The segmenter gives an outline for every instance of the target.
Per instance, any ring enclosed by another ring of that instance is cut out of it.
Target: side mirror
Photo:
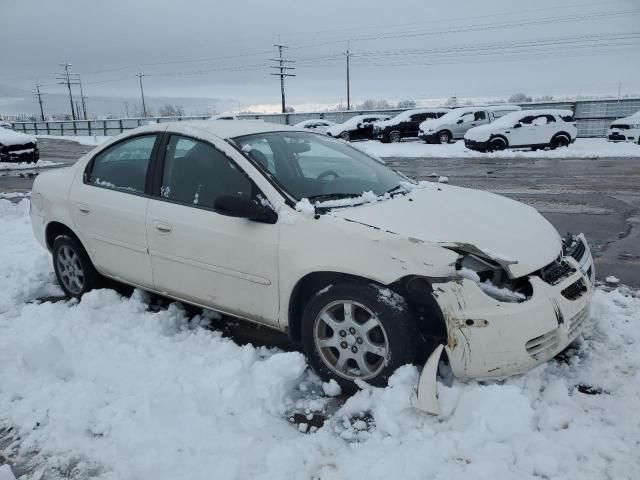
[[[513,128],[520,128],[523,126],[519,123],[515,124]]]
[[[358,129],[363,128],[364,123],[363,125],[363,123],[358,123],[357,126]]]
[[[252,221],[270,224],[275,224],[278,219],[277,213],[267,206],[260,205],[245,197],[237,195],[225,195],[217,198],[214,203],[214,210],[218,213],[222,215],[239,218],[245,218]]]
[[[465,121],[463,119],[459,119],[457,122],[457,124],[461,124]]]

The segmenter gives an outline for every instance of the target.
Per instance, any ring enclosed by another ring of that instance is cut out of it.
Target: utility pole
[[[126,114],[126,118],[129,118],[129,106],[127,101],[124,102],[124,103]]]
[[[76,120],[76,115],[74,109],[74,103],[71,88],[71,81],[69,69],[72,65],[68,63],[63,63],[58,65],[64,67],[65,71],[64,73],[55,74],[57,75],[56,79],[59,80],[59,84],[66,84],[68,89],[69,94],[69,98],[72,116],[72,120]]]
[[[296,75],[292,73],[285,73],[285,70],[295,70],[295,67],[291,66],[286,66],[286,64],[292,64],[295,62],[293,60],[283,59],[283,49],[288,48],[288,46],[280,44],[273,45],[278,48],[279,54],[279,58],[268,60],[276,62],[276,65],[272,65],[271,68],[279,69],[279,73],[271,73],[271,75],[280,76],[281,90],[281,101],[282,113],[285,113],[286,107],[285,102],[285,98],[284,77],[295,77]]]
[[[85,100],[86,98],[83,93],[82,83],[80,77],[80,75],[77,75],[77,79],[80,90],[81,101],[84,121],[85,120],[87,120],[87,113]]]
[[[43,109],[42,94],[39,89],[41,85],[37,83],[36,84],[36,93],[33,95],[37,97],[40,108],[41,116],[41,120],[44,121],[45,119]]]
[[[350,110],[350,61],[349,40],[347,43],[347,49],[345,53],[346,57],[346,72],[347,92],[347,110]]]
[[[139,81],[141,93],[143,111],[143,115],[146,119],[147,115],[146,106],[145,101],[143,87],[142,79],[145,75],[140,72],[139,73],[135,75],[139,78]]]

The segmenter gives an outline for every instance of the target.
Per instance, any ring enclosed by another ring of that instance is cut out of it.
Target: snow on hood
[[[20,145],[28,143],[36,143],[37,141],[35,137],[31,135],[29,135],[4,128],[0,128],[0,144],[8,146],[9,145]]]
[[[618,124],[640,124],[640,111],[632,115],[624,118],[620,118],[615,120],[611,123],[610,128],[615,127],[617,123]]]
[[[341,210],[333,210],[332,215],[392,232],[406,237],[449,246],[462,245],[476,249],[500,263],[515,278],[528,274],[550,263],[560,254],[562,244],[560,236],[554,227],[533,208],[502,196],[486,192],[441,184],[434,184],[424,188],[419,188],[404,196],[400,195],[389,201],[379,202]]]

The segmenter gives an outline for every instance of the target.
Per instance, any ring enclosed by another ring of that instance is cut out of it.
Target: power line
[[[281,92],[281,105],[282,113],[286,113],[285,96],[285,86],[284,81],[285,77],[295,77],[296,75],[292,73],[285,73],[286,70],[292,71],[296,70],[294,66],[286,66],[291,65],[296,61],[292,60],[283,58],[283,50],[289,47],[281,44],[275,44],[274,46],[278,48],[279,54],[279,58],[275,59],[268,59],[271,61],[276,62],[276,65],[272,65],[271,68],[279,69],[279,73],[271,73],[271,75],[280,76]]]

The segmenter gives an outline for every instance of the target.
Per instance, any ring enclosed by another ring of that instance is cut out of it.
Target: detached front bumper
[[[570,267],[565,275],[551,281],[533,273],[527,277],[532,287],[531,298],[519,303],[500,302],[488,296],[472,280],[464,279],[433,285],[434,295],[442,310],[446,322],[448,338],[445,347],[453,373],[460,378],[501,378],[522,373],[552,358],[562,351],[579,335],[589,314],[593,290],[594,269],[592,257],[584,237],[580,236],[583,245],[572,252],[572,256],[565,256],[559,261],[566,267]]]
[[[39,158],[39,151],[37,147],[19,148],[8,147],[0,148],[0,162],[36,162]]]

